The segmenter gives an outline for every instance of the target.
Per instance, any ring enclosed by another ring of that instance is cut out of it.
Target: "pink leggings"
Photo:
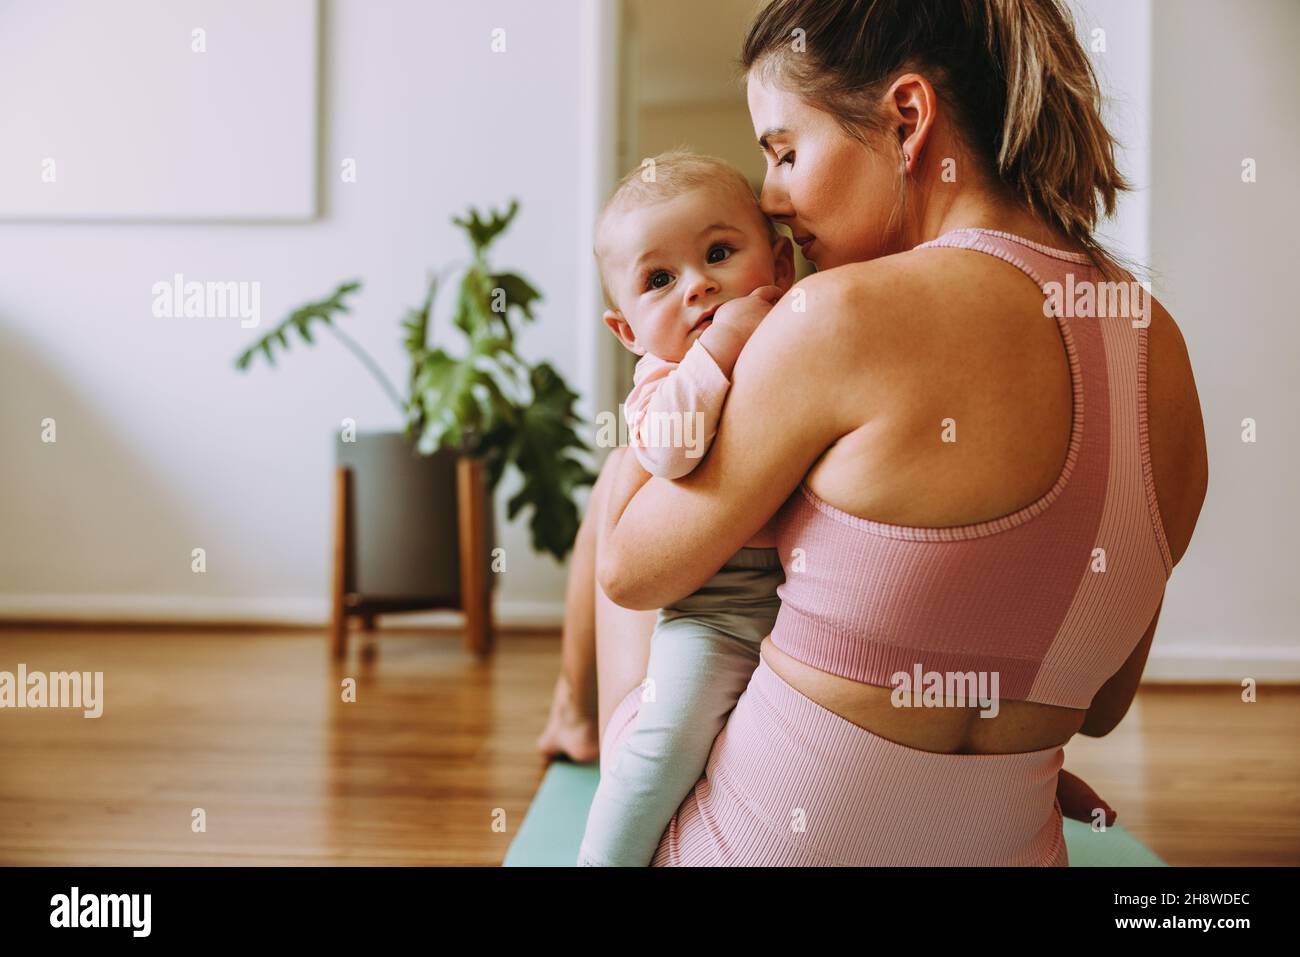
[[[1067,866],[1068,860],[1055,784],[1065,756],[1063,747],[1005,755],[938,754],[892,743],[830,712],[801,694],[761,661],[714,745],[703,777],[674,813],[651,866],[1000,866]],[[617,705],[607,725],[601,760],[614,753],[636,714],[641,690],[638,686]]]

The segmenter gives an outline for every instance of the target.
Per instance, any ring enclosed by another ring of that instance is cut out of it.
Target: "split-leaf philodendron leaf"
[[[516,272],[491,272],[486,259],[488,249],[510,224],[519,208],[513,200],[505,212],[489,211],[485,218],[472,206],[465,217],[451,220],[467,232],[473,257],[461,280],[451,320],[467,341],[462,356],[429,345],[429,332],[439,277],[431,277],[424,300],[401,320],[402,342],[411,362],[407,396],[399,397],[375,362],[335,326],[336,315],[349,311],[345,298],[361,288],[357,281],[342,284],[327,298],[301,306],[237,357],[236,367],[245,371],[260,351],[273,366],[276,351],[288,350],[290,331],[312,345],[311,326],[315,322],[340,338],[400,402],[409,436],[423,455],[449,448],[484,460],[488,490],[495,491],[507,467],[514,464],[523,482],[507,504],[508,517],[513,520],[523,508],[532,508],[529,520],[533,548],[563,561],[574,543],[579,522],[574,494],[596,478],[581,462],[589,448],[577,434],[576,395],[550,363],[529,364],[515,352],[516,323],[533,321],[541,293]]]

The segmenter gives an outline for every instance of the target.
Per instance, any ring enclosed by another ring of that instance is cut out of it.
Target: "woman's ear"
[[[795,280],[795,270],[793,258],[793,246],[790,238],[779,234],[773,244],[774,256],[774,280],[773,284],[781,288],[783,292],[789,291]]]
[[[888,106],[893,113],[891,126],[896,129],[907,172],[912,172],[919,161],[919,157],[934,126],[938,102],[935,92],[929,81],[919,74],[907,73],[896,79],[888,94]]]
[[[637,355],[643,355],[645,350],[637,344],[635,334],[630,325],[619,312],[612,310],[605,310],[603,320],[624,346]]]

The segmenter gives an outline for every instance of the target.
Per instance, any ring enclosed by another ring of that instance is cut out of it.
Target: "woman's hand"
[[[1096,809],[1104,810],[1106,827],[1112,825],[1117,817],[1117,812],[1112,808],[1083,780],[1062,768],[1059,772],[1056,794],[1063,816],[1089,824],[1093,823]]]

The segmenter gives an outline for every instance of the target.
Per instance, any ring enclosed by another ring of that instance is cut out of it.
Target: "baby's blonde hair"
[[[605,275],[604,260],[607,251],[604,246],[607,223],[613,213],[674,198],[691,190],[708,187],[720,189],[754,204],[757,211],[757,199],[751,185],[736,167],[722,159],[679,148],[664,152],[642,161],[641,165],[621,178],[599,213],[595,223],[593,252],[597,260],[605,304],[610,310],[618,308],[609,291]],[[779,235],[772,221],[758,210],[767,230],[769,241],[775,242]]]

